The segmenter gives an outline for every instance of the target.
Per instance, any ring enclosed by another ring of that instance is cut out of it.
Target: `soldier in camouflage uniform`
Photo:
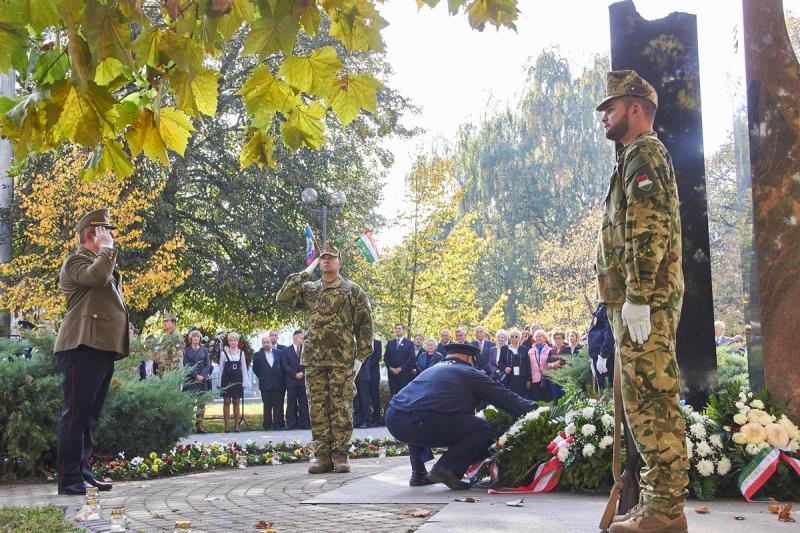
[[[623,404],[629,427],[645,465],[641,472],[641,497],[639,505],[626,515],[615,517],[609,532],[685,532],[687,528],[683,507],[686,494],[688,464],[684,420],[679,403],[679,371],[675,355],[676,335],[684,289],[681,260],[681,226],[675,174],[669,153],[653,131],[653,122],[658,103],[655,89],[631,69],[607,73],[607,93],[597,108],[602,113],[606,137],[621,144],[604,207],[604,213],[597,245],[596,271],[599,301],[606,303],[615,340],[621,378]]]
[[[175,314],[166,314],[163,323],[164,331],[164,335],[159,341],[156,347],[158,352],[159,364],[159,374],[166,372],[182,368],[183,364],[183,357],[186,346],[185,337],[176,330],[177,318]]]
[[[308,473],[349,472],[348,456],[353,425],[353,407],[355,366],[359,366],[373,351],[373,331],[370,305],[365,292],[355,283],[340,276],[341,259],[339,251],[330,244],[326,244],[319,259],[315,260],[305,271],[289,275],[277,295],[277,302],[287,307],[304,311],[305,340],[300,362],[306,367],[306,388],[308,397],[314,452],[317,462],[309,466]],[[318,262],[323,279],[310,282],[310,276]]]

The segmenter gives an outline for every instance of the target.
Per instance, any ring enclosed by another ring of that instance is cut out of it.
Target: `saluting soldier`
[[[164,336],[160,340],[157,347],[159,355],[159,371],[161,373],[178,369],[183,366],[183,357],[186,346],[185,336],[177,331],[177,316],[173,313],[167,313],[164,318],[163,323]]]
[[[303,310],[306,334],[301,359],[304,365],[314,451],[317,461],[307,469],[312,474],[334,471],[340,473],[350,472],[348,457],[353,424],[354,366],[359,366],[373,351],[373,331],[370,305],[366,294],[356,283],[340,276],[341,258],[338,249],[326,242],[319,258],[312,263],[302,272],[289,275],[276,297],[277,302],[289,308]],[[322,278],[311,282],[310,277],[318,263]]]
[[[676,330],[680,315],[684,286],[682,271],[681,226],[676,179],[670,155],[652,129],[658,102],[656,90],[633,70],[620,70],[607,73],[607,93],[596,109],[602,112],[606,138],[621,144],[605,203],[602,224],[598,240],[596,266],[599,301],[606,304],[618,356],[617,371],[621,370],[621,394],[629,428],[645,465],[641,472],[641,502],[628,514],[614,517],[609,532],[687,532],[687,522],[683,511],[686,494],[688,466],[684,420],[679,403],[679,372],[675,352]],[[620,380],[614,379],[615,389]]]
[[[79,220],[75,229],[79,242],[79,248],[67,257],[61,269],[59,279],[61,290],[66,298],[66,313],[58,334],[54,349],[58,366],[62,374],[63,401],[59,426],[57,457],[59,494],[80,495],[86,493],[86,487],[95,485],[100,491],[110,490],[112,486],[95,478],[88,463],[92,453],[92,432],[96,429],[114,370],[114,361],[129,356],[128,312],[124,303],[121,276],[116,269],[117,251],[114,247],[112,230],[116,229],[109,223],[107,207],[87,213]]]

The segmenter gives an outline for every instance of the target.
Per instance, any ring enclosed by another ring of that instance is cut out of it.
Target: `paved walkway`
[[[190,520],[193,532],[253,531],[257,520],[274,521],[277,531],[320,532],[390,532],[405,533],[417,529],[427,519],[410,517],[407,511],[410,505],[377,503],[338,505],[301,505],[302,501],[341,487],[348,483],[408,463],[408,457],[351,460],[352,471],[348,474],[310,475],[306,473],[307,464],[290,464],[219,470],[212,472],[145,481],[117,482],[111,492],[100,494],[106,519],[111,508],[124,506],[130,522],[129,530],[147,532],[172,531],[176,520]],[[83,502],[82,497],[56,496],[56,484],[0,485],[0,506],[65,505],[69,517]],[[83,523],[89,531],[108,531],[105,524]],[[428,505],[424,507],[436,513],[443,505]]]

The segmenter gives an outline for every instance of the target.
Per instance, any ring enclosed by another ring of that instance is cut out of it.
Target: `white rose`
[[[752,410],[750,407],[746,405],[739,409],[739,413],[746,415]]]
[[[584,457],[591,457],[595,452],[595,446],[591,444],[586,444],[583,448],[582,452]]]
[[[748,392],[747,395],[748,398],[752,398],[753,397],[753,393],[752,392]]]
[[[746,415],[741,413],[739,413],[733,416],[733,422],[741,426],[747,423],[748,419]]]
[[[700,441],[696,447],[697,454],[701,457],[705,457],[712,454],[714,452],[706,441]]]
[[[727,432],[731,432],[731,427],[726,425],[724,427],[723,425],[723,430]]]
[[[605,449],[612,445],[613,445],[613,437],[609,436],[605,436],[600,440],[599,445],[600,449]]]
[[[711,445],[717,448],[721,448],[723,447],[723,443],[721,438],[719,434],[714,434],[709,437],[709,442],[710,440]]]
[[[596,428],[597,427],[592,424],[584,424],[581,429],[581,433],[585,436],[588,436],[592,435],[596,433]]]
[[[722,457],[719,461],[717,465],[717,472],[721,475],[725,475],[729,473],[732,465],[730,459],[726,457]]]
[[[595,411],[593,407],[586,407],[582,409],[581,414],[584,418],[589,419],[591,419],[594,415],[594,411]]]
[[[732,439],[734,443],[739,444],[746,444],[747,442],[747,436],[740,432],[736,432],[738,433],[733,434]]]
[[[606,414],[604,414],[601,418],[602,425],[607,429],[613,428],[614,422],[614,417],[610,415]]]
[[[765,407],[764,402],[759,399],[755,399],[751,402],[750,403],[751,407],[758,409],[764,409]]]
[[[695,423],[690,426],[690,432],[694,437],[699,438],[704,438],[706,435],[706,430],[703,425],[699,423]]]
[[[752,444],[747,444],[746,449],[746,453],[747,453],[752,456],[752,455],[756,455],[759,451],[759,446],[756,444],[754,444],[750,443]]]
[[[738,409],[742,409],[744,407],[744,403],[740,401],[739,401],[735,403],[736,408]]]
[[[567,448],[560,448],[557,454],[558,459],[562,462],[566,461],[569,456],[569,449]]]
[[[703,459],[698,462],[696,466],[697,471],[703,476],[706,477],[710,475],[714,472],[714,466],[712,462],[707,459]]]

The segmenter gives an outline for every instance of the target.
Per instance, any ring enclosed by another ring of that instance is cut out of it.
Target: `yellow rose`
[[[734,443],[739,444],[746,444],[747,442],[747,438],[743,433],[739,432],[733,434],[732,439]]]
[[[749,423],[742,426],[740,431],[746,438],[748,444],[759,444],[766,441],[767,434],[765,428],[761,424],[755,423]]]
[[[226,464],[228,461],[228,457],[225,455],[220,455],[217,460],[220,464]]]

